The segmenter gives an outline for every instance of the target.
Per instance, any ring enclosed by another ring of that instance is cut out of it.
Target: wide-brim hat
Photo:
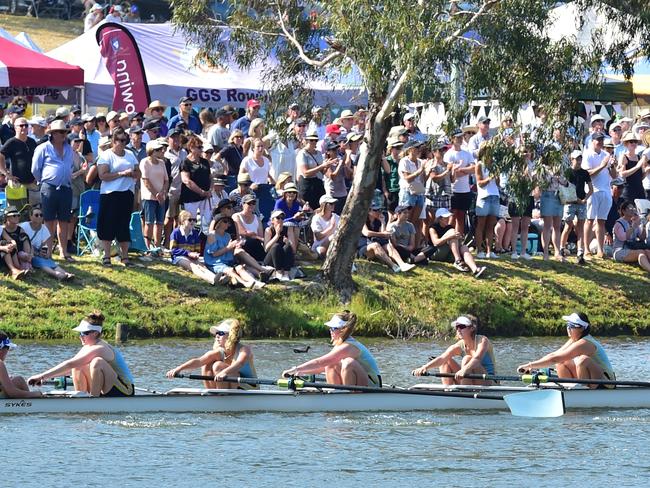
[[[166,105],[163,104],[159,101],[161,100],[155,100],[151,102],[148,107],[149,110],[156,108],[162,108],[163,110],[166,109]]]
[[[314,140],[318,141],[319,140],[319,136],[317,131],[313,130],[311,130],[307,132],[304,138],[306,140]]]
[[[67,133],[69,132],[69,128],[68,128],[63,120],[54,120],[50,125],[48,131],[49,133],[57,131],[62,131]]]
[[[626,131],[621,140],[622,143],[633,142],[640,142],[636,135],[631,131]]]
[[[15,216],[20,216],[20,212],[18,211],[17,207],[13,206],[10,206],[6,207],[3,213],[4,217]]]
[[[298,193],[298,191],[297,186],[292,182],[288,182],[284,187],[282,191],[283,195],[285,193],[289,193],[293,192],[294,193]]]
[[[249,174],[247,173],[239,173],[237,177],[237,182],[238,184],[243,183],[252,184],[252,180]]]

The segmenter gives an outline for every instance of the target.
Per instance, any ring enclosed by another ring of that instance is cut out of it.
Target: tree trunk
[[[389,128],[388,117],[379,120],[381,105],[374,102],[370,108],[370,116],[368,128],[366,132],[367,144],[360,154],[352,186],[342,213],[338,230],[329,247],[323,269],[324,280],[327,285],[337,291],[342,302],[346,304],[350,301],[355,288],[351,272],[353,261],[356,256],[358,244],[362,229],[366,221],[370,205],[373,198],[382,157]]]

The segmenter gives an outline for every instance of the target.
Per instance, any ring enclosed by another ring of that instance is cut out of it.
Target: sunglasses
[[[117,138],[116,137],[115,142],[126,143],[130,140],[127,138]]]
[[[248,202],[244,203],[247,205],[255,205],[256,203],[256,201],[250,201]]]
[[[461,324],[457,324],[456,326],[455,324],[455,329],[458,330],[462,330],[466,328],[468,328],[468,326]]]
[[[194,104],[190,103],[184,103],[181,105],[186,106],[191,106]]]
[[[28,127],[28,124],[18,124],[17,127],[22,127],[20,128],[27,127]]]
[[[33,213],[32,215],[35,217],[43,217],[43,214],[41,213]]]
[[[80,332],[79,336],[87,336],[94,332],[96,332],[91,330],[92,331],[86,331]]]
[[[186,220],[189,222],[195,222],[198,220],[195,218],[190,218]]]
[[[151,111],[161,111],[161,112],[165,110],[161,107],[154,107],[156,108],[152,108]]]
[[[233,136],[233,139],[240,139],[244,137],[240,135],[239,135],[235,136]]]
[[[215,336],[217,336],[221,337],[227,335],[227,333],[223,331],[217,331],[215,334]]]

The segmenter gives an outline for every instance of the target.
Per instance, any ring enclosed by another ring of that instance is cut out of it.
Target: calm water
[[[451,413],[265,414],[168,414],[65,416],[17,416],[0,418],[0,433],[4,449],[1,487],[189,487],[218,486],[238,487],[403,486],[550,486],[645,486],[650,475],[650,410],[576,411],[555,419],[518,419],[506,413]],[[122,348],[140,386],[161,389],[177,386],[199,386],[188,380],[165,380],[162,372],[194,355],[199,355],[210,347],[210,341],[167,341],[133,343]],[[387,341],[366,341],[376,355],[387,383],[405,385],[417,382],[408,372],[447,346],[443,343]],[[285,368],[329,350],[324,340],[298,342],[255,342],[256,363],[259,377],[274,378]],[[618,338],[603,340],[620,379],[650,379],[650,340]],[[28,375],[40,371],[75,353],[76,345],[24,344],[7,358],[12,372]],[[512,374],[515,366],[561,345],[558,339],[507,339],[495,341],[499,374]],[[310,354],[295,354],[292,348],[311,344]]]

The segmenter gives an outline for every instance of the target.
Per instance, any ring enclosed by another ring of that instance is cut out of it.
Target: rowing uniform
[[[487,351],[483,355],[481,359],[481,364],[485,370],[487,374],[491,375],[495,375],[495,358],[492,343],[488,341],[489,345]],[[463,356],[467,354],[466,350],[466,346],[463,340],[460,345]],[[477,345],[480,341],[482,336],[478,335],[475,338]]]
[[[601,367],[607,379],[615,380],[616,378],[613,368],[609,359],[604,349],[600,343],[591,335],[587,335],[582,338],[595,346],[596,350],[595,354],[591,358],[597,365]],[[608,387],[613,388],[613,385]]]
[[[117,381],[107,393],[99,395],[105,397],[112,397],[133,396],[135,390],[133,377],[120,351],[107,344],[112,350],[114,354],[114,359],[107,362],[117,374]]]
[[[367,348],[362,344],[352,337],[348,337],[344,342],[352,345],[357,348],[360,352],[359,356],[356,359],[368,374],[369,381],[375,386],[380,387],[382,386],[380,371],[375,359]]]
[[[257,374],[254,366],[250,358],[249,358],[239,370],[238,375],[241,378],[257,378]],[[256,389],[260,389],[260,385],[253,385],[245,383],[239,383],[238,389],[249,390]],[[235,361],[240,351],[241,346],[238,344],[235,349],[232,362]],[[222,348],[222,357],[225,362],[225,352]]]

